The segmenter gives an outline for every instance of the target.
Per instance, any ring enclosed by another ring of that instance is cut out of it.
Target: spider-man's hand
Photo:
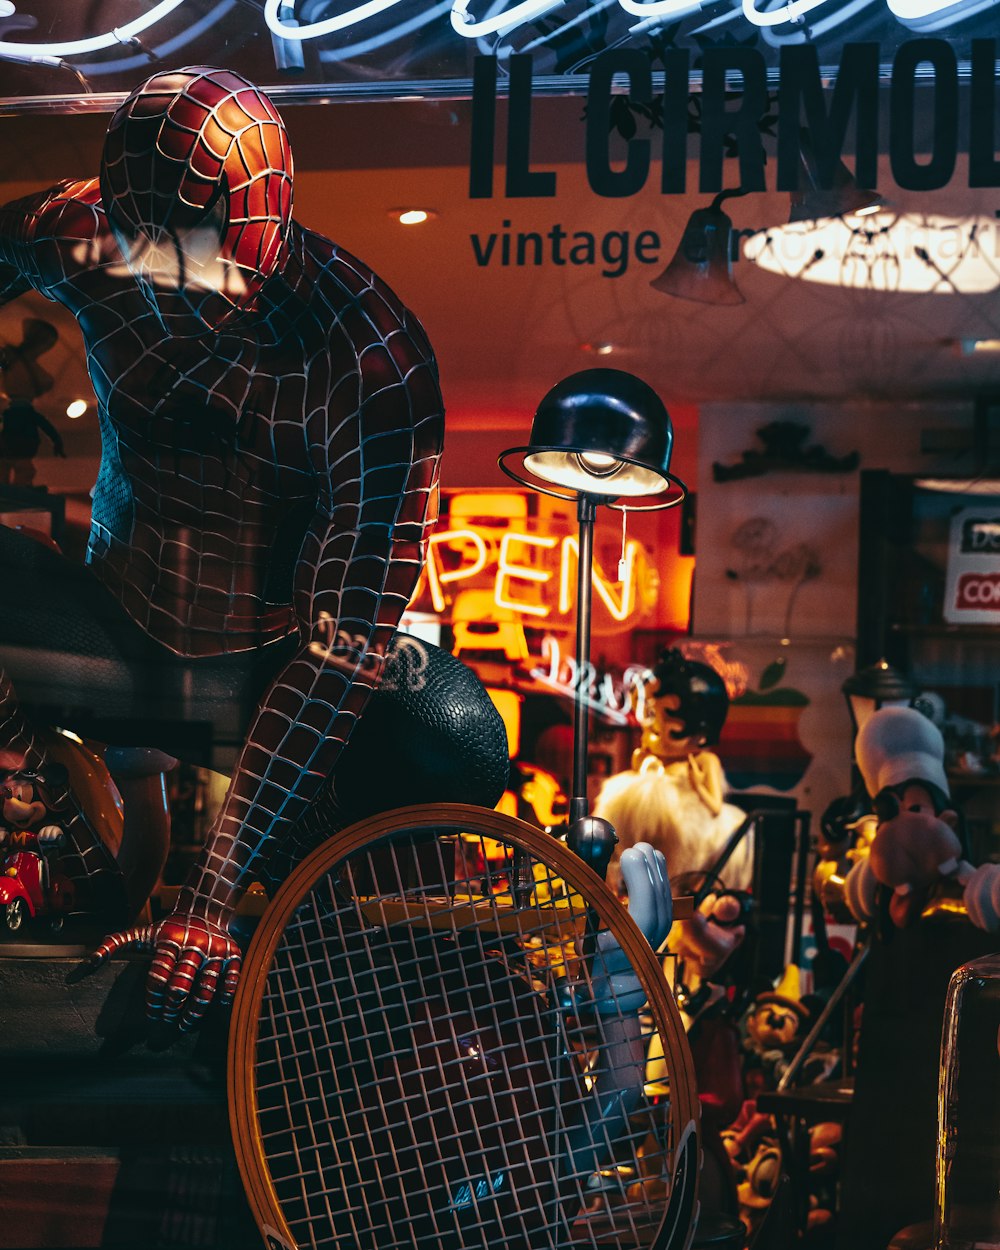
[[[120,950],[151,951],[154,956],[148,975],[146,996],[147,1014],[151,1022],[178,1026],[182,1032],[195,1028],[213,1001],[223,1006],[231,1002],[238,982],[241,960],[240,949],[221,925],[206,918],[175,913],[157,925],[137,926],[108,936],[71,976],[74,981],[90,974],[105,963],[112,954]]]

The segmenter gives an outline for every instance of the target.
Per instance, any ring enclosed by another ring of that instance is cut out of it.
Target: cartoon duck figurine
[[[613,887],[618,883],[617,862],[622,850],[641,840],[649,842],[665,855],[671,876],[708,870],[745,816],[742,810],[725,802],[726,782],[720,759],[709,748],[717,744],[728,711],[729,699],[723,678],[709,665],[687,659],[678,648],[665,649],[645,680],[641,743],[633,753],[630,769],[607,778],[596,798],[594,813],[612,822],[620,840],[607,877]],[[750,882],[752,843],[747,837],[728,862],[727,884],[744,889]]]

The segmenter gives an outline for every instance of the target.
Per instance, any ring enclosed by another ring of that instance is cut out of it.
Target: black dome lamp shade
[[[575,373],[555,385],[541,401],[533,421],[530,445],[507,450],[498,458],[501,469],[516,481],[543,493],[571,500],[587,494],[598,502],[631,510],[659,510],[681,503],[687,493],[685,485],[668,471],[673,447],[673,426],[666,408],[650,385],[625,371],[598,368]]]

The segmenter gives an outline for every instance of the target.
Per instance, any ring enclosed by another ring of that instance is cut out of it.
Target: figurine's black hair
[[[844,841],[851,836],[855,823],[872,810],[867,794],[860,788],[848,795],[835,797],[826,807],[821,818],[821,828],[823,835],[828,842],[836,844]]]
[[[921,778],[916,777],[882,788],[873,801],[873,809],[880,821],[891,819],[900,809],[900,801],[907,787],[912,786],[919,786],[926,790],[933,804],[935,815],[939,815],[947,809],[955,810],[955,804],[940,787]]]
[[[662,651],[652,671],[652,677],[656,684],[651,693],[654,698],[673,694],[679,699],[679,707],[675,713],[676,719],[682,722],[683,728],[671,735],[677,738],[699,738],[705,746],[717,745],[729,708],[729,698],[724,681],[717,671],[709,665],[686,659],[678,648],[670,648]]]

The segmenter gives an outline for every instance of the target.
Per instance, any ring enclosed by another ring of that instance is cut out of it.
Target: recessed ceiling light
[[[1000,479],[989,477],[966,477],[962,478],[916,478],[913,485],[921,489],[932,491],[973,496],[993,496],[1000,495]]]
[[[992,338],[979,339],[975,338],[961,338],[958,342],[961,354],[966,356],[981,353],[993,353],[1000,352],[1000,339]]]
[[[433,210],[414,208],[398,208],[390,210],[390,215],[396,218],[400,224],[407,225],[421,224],[437,216]]]
[[[71,419],[76,419],[82,416],[87,411],[88,405],[86,400],[78,399],[71,402],[66,409],[66,415]]]

